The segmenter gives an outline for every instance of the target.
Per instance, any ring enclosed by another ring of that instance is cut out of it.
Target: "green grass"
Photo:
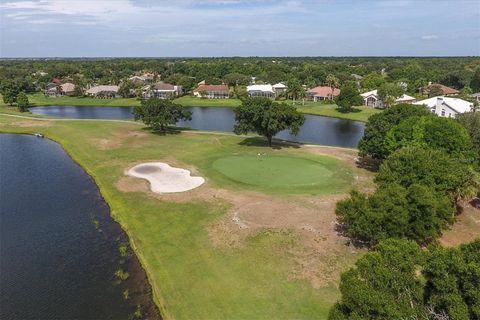
[[[310,101],[306,101],[304,106],[297,103],[297,109],[301,112],[307,114],[317,115],[337,118],[353,120],[367,122],[370,116],[378,113],[383,111],[381,110],[370,107],[362,106],[355,107],[353,112],[346,113],[340,112],[335,104],[324,104],[317,102]]]
[[[135,98],[97,99],[86,97],[46,97],[41,93],[29,94],[29,100],[32,106],[66,105],[83,106],[111,106],[115,107],[136,106],[140,104],[139,100]],[[297,110],[305,114],[317,115],[366,122],[371,115],[381,112],[381,110],[369,107],[361,106],[354,108],[354,112],[346,113],[340,112],[335,104],[323,104],[319,102],[305,101],[304,105],[300,102],[296,102]],[[203,99],[190,96],[182,96],[174,101],[186,107],[220,107],[233,108],[238,107],[242,102],[238,99]],[[290,100],[286,103],[292,103]],[[0,104],[3,104],[3,100]]]
[[[233,181],[266,191],[296,193],[300,192],[323,193],[328,193],[332,192],[337,193],[346,190],[350,185],[352,178],[351,172],[337,161],[328,157],[315,157],[312,159],[306,157],[282,156],[273,156],[266,153],[256,155],[239,155],[224,157],[220,158],[213,162],[213,168],[232,180]]]
[[[188,319],[326,319],[328,311],[340,294],[334,285],[315,289],[305,280],[291,279],[291,273],[295,263],[290,253],[301,246],[297,233],[287,230],[265,230],[250,236],[237,247],[214,247],[208,233],[209,226],[224,217],[230,205],[222,200],[213,198],[208,202],[193,199],[178,203],[162,200],[142,192],[121,192],[116,186],[124,176],[124,170],[135,163],[154,160],[173,161],[180,167],[196,166],[200,175],[205,176],[209,186],[226,188],[241,192],[246,189],[246,185],[226,177],[215,168],[214,162],[236,154],[248,157],[260,153],[267,153],[273,157],[292,159],[278,164],[285,170],[287,164],[314,167],[308,169],[310,173],[319,170],[315,178],[333,179],[334,172],[348,171],[336,160],[313,155],[301,149],[285,148],[274,150],[260,145],[248,146],[242,145],[244,138],[228,136],[189,134],[154,135],[132,124],[108,122],[78,121],[65,121],[39,122],[40,126],[27,126],[35,120],[18,119],[0,115],[0,132],[40,133],[61,143],[72,158],[84,167],[95,180],[111,209],[111,214],[128,233],[131,243],[147,272],[156,300],[160,305],[165,318]],[[110,149],[99,148],[99,139],[117,141]],[[339,255],[339,261],[353,261],[355,256],[346,251]],[[301,169],[292,167],[287,169],[300,173]],[[303,197],[286,194],[282,197]],[[319,193],[326,192],[321,189],[312,191]],[[343,264],[331,268],[345,268]],[[341,254],[351,258],[340,259]],[[248,165],[255,168],[255,161]],[[331,192],[340,192],[332,187]],[[263,183],[268,178],[264,174]]]
[[[40,93],[36,93],[28,95],[29,101],[32,106],[46,106],[57,105],[62,106],[66,105],[79,106],[103,106],[118,107],[135,106],[140,105],[140,101],[135,98],[126,98],[104,99],[97,99],[89,97],[70,97],[66,96],[52,97],[47,97]]]

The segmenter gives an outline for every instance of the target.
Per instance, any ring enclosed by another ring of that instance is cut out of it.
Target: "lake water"
[[[362,122],[311,115],[305,115],[305,122],[297,136],[293,136],[287,131],[280,132],[276,137],[284,140],[342,147],[356,147],[360,139],[363,135],[365,126]],[[87,119],[120,119],[125,120],[132,119],[132,108],[128,107],[101,107],[79,106],[50,106],[46,107],[34,107],[29,110],[34,114],[45,115],[64,118]],[[235,121],[234,111],[230,108],[210,108],[192,107],[192,121],[181,121],[176,125],[199,130],[206,130],[232,132]]]
[[[150,287],[136,257],[129,248],[127,236],[110,216],[108,207],[91,177],[66,154],[58,144],[49,140],[26,135],[0,134],[0,319],[131,319],[139,304],[143,318],[160,319],[159,314],[151,299]],[[119,281],[114,272],[120,269],[131,274],[126,281]],[[120,256],[119,247],[127,244],[128,251],[126,256]],[[129,298],[124,299],[124,293],[128,288]]]

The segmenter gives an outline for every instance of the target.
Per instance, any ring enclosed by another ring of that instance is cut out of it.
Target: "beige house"
[[[86,92],[87,95],[96,98],[100,98],[104,99],[109,98],[118,98],[119,96],[118,92],[119,88],[118,86],[114,85],[98,85],[100,86],[95,86],[88,89]]]
[[[193,92],[194,96],[202,98],[213,99],[228,99],[229,97],[229,88],[228,86],[224,84],[220,85],[212,85],[200,84]]]

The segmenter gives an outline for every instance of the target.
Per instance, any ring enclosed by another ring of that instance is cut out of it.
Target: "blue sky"
[[[168,0],[44,0],[34,1],[12,0],[0,0],[0,57],[50,57],[149,56],[153,57],[178,56],[326,56],[421,56],[480,55],[480,0],[307,0],[303,1],[265,0]]]

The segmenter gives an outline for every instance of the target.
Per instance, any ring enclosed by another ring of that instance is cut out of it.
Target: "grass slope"
[[[40,132],[62,144],[66,151],[94,177],[111,209],[111,214],[127,232],[133,245],[148,274],[153,290],[166,318],[195,319],[325,319],[331,306],[339,295],[334,286],[315,289],[305,280],[296,280],[289,277],[294,262],[289,252],[299,245],[297,233],[289,231],[278,231],[266,230],[251,236],[239,247],[213,247],[206,227],[226,214],[229,204],[221,200],[206,202],[198,200],[188,200],[184,203],[164,201],[142,192],[121,192],[116,186],[124,174],[125,168],[135,163],[154,160],[174,161],[179,165],[187,167],[193,164],[212,186],[235,186],[241,191],[242,185],[229,179],[222,179],[212,166],[214,160],[235,154],[271,152],[278,156],[303,158],[305,151],[294,149],[273,150],[260,147],[241,145],[242,137],[187,134],[161,136],[151,134],[134,125],[109,122],[73,121],[54,121],[50,122],[18,119],[0,115],[0,132]],[[103,141],[111,141],[106,147],[101,147]],[[319,162],[322,157],[315,157]]]

